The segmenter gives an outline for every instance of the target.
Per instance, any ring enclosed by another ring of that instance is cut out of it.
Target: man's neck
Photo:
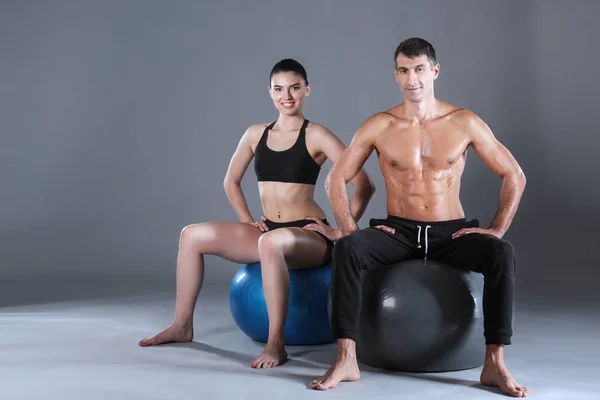
[[[437,101],[434,97],[430,97],[419,102],[404,101],[404,108],[405,118],[414,122],[421,123],[427,120],[434,118],[437,113]]]

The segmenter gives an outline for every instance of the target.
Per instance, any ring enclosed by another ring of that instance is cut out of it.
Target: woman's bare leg
[[[324,238],[315,232],[300,228],[281,228],[266,233],[261,236],[258,247],[262,271],[262,279],[269,319],[269,330],[268,341],[263,352],[250,364],[254,368],[272,368],[281,364],[288,358],[284,346],[284,327],[288,311],[289,281],[288,267],[298,269],[322,266],[329,258],[327,243]]]
[[[244,264],[259,261],[258,244],[262,232],[258,228],[249,224],[229,222],[210,222],[190,225],[184,228],[180,236],[176,275],[176,307],[174,321],[168,328],[149,338],[144,339],[139,342],[139,346],[147,346],[158,345],[171,342],[190,342],[193,337],[193,315],[197,299],[203,283],[204,275],[204,254],[216,255],[233,262]]]

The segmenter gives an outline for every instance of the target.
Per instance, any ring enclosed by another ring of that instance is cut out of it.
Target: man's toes
[[[527,393],[527,389],[525,387],[517,386],[516,389],[518,392],[519,393],[524,397]]]
[[[505,392],[511,396],[516,397],[520,397],[521,392],[515,387],[508,387]]]

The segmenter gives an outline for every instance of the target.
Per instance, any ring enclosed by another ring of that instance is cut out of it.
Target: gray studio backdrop
[[[29,301],[41,292],[53,298],[69,298],[74,292],[103,294],[113,291],[172,290],[179,231],[187,224],[204,221],[236,219],[223,192],[222,181],[231,155],[248,124],[275,120],[276,114],[267,91],[269,69],[281,58],[294,57],[306,66],[313,90],[305,109],[308,119],[324,124],[349,143],[357,127],[372,114],[401,101],[392,73],[394,49],[403,38],[422,35],[436,46],[442,70],[436,88],[438,97],[477,112],[514,154],[527,174],[529,186],[508,236],[519,252],[519,296],[533,300],[592,300],[598,265],[599,191],[597,181],[600,159],[595,116],[599,79],[596,71],[599,3],[593,1],[388,1],[234,2],[106,0],[102,1],[0,1],[0,277],[2,304]],[[500,182],[471,151],[461,193],[469,218],[480,218],[484,225],[490,222],[498,202]],[[373,154],[366,166],[379,188],[360,225],[385,214],[384,185]],[[228,281],[239,266],[208,256],[206,287]],[[255,218],[261,215],[255,178],[251,169],[242,184]],[[332,218],[323,188],[324,177],[332,164],[324,164],[316,197]]]

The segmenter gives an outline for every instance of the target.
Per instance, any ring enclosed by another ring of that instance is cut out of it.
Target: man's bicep
[[[332,169],[332,175],[343,176],[346,182],[351,181],[359,172],[375,148],[374,137],[374,132],[371,130],[361,129],[366,127],[362,127],[357,132],[349,145],[344,151]]]
[[[472,143],[472,148],[490,170],[499,176],[504,176],[509,173],[516,172],[521,172],[520,167],[511,153],[495,136],[489,127],[484,121],[477,117],[473,117],[469,124]]]

